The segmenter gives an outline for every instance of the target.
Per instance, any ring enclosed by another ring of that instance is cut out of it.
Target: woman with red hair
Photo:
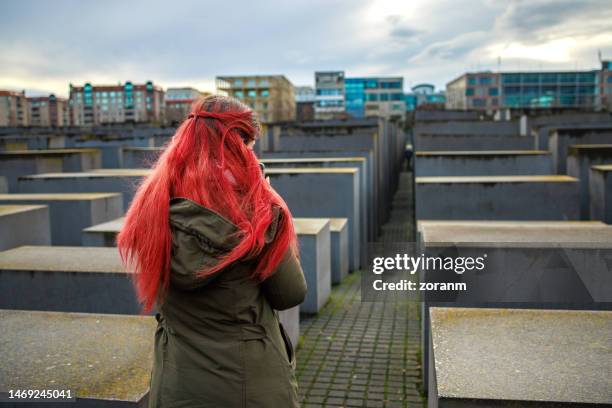
[[[116,241],[125,266],[132,270],[137,294],[146,314],[156,307],[157,328],[148,407],[297,407],[298,403],[294,351],[286,332],[278,320],[277,310],[287,309],[302,303],[306,292],[306,284],[299,260],[296,237],[289,208],[265,178],[252,147],[260,132],[260,126],[253,112],[241,102],[228,97],[210,96],[195,103],[189,116],[181,125],[153,167],[152,172],[141,184],[126,215],[125,224]]]

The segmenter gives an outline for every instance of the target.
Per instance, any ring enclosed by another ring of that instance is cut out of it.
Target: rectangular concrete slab
[[[478,406],[501,407],[528,407],[541,406],[554,407],[611,405],[612,401],[609,375],[611,354],[609,346],[611,342],[612,312],[602,311],[586,311],[497,309],[431,308],[431,324],[432,340],[430,346],[431,379],[429,383],[429,407],[469,407]]]
[[[298,236],[300,248],[300,257],[301,265],[303,269],[308,289],[305,300],[300,307],[300,312],[310,314],[318,313],[328,300],[331,293],[331,254],[330,223],[328,218],[294,218],[293,221],[295,230]]]
[[[515,135],[495,134],[474,134],[469,132],[461,134],[415,134],[415,139],[414,144],[416,149],[420,151],[433,151],[440,150],[444,151],[453,150],[525,150],[534,149],[534,141],[533,137]]]
[[[23,246],[0,253],[0,308],[8,309],[40,310],[74,312],[129,314],[138,314],[140,310],[133,287],[130,274],[123,269],[117,248],[66,247],[61,246]]]
[[[362,233],[367,237],[372,237],[375,217],[374,196],[374,173],[369,171],[367,164],[367,159],[364,157],[318,157],[308,158],[301,157],[297,158],[264,158],[259,161],[265,165],[267,169],[272,168],[311,167],[341,167],[358,168],[358,174],[360,189],[361,215],[361,223],[364,227]]]
[[[357,269],[365,260],[365,255],[361,249],[365,246],[366,236],[362,234],[362,228],[360,220],[360,198],[357,169],[352,168],[272,168],[265,172],[270,178],[272,187],[281,195],[288,205],[293,215],[297,217],[340,217],[348,219],[349,229],[349,242],[350,266],[351,270]]]
[[[428,381],[427,368],[429,333],[429,308],[433,306],[456,306],[555,309],[612,309],[612,278],[603,263],[607,255],[612,253],[612,227],[600,222],[582,221],[496,221],[435,221],[427,220],[418,222],[419,234],[419,253],[429,257],[453,255],[460,258],[485,256],[485,267],[481,272],[472,271],[457,275],[451,271],[447,272],[432,270],[420,272],[420,282],[464,282],[467,287],[467,291],[446,296],[426,296],[423,301],[422,329],[421,333],[423,378]]]
[[[608,224],[612,224],[612,165],[597,165],[591,167],[589,181],[590,218],[594,220],[600,220]]]
[[[579,220],[579,183],[577,179],[567,176],[555,175],[545,176],[475,176],[453,177],[416,177],[416,210],[418,219],[522,220]]]
[[[51,234],[49,208],[43,205],[0,205],[0,250],[4,250],[24,245],[49,245],[51,242]]]
[[[332,284],[339,284],[348,275],[349,267],[348,220],[345,218],[330,218],[331,244],[331,254]]]
[[[592,145],[573,145],[569,147],[567,161],[567,174],[580,180],[581,208],[581,219],[588,220],[590,216],[589,186],[590,168],[594,165],[612,163],[612,144],[594,144]]]
[[[553,159],[553,165],[557,174],[566,174],[567,170],[567,158],[570,145],[601,144],[607,144],[612,143],[612,128],[568,128],[566,129],[558,129],[550,133],[549,144],[549,150],[551,151]]]
[[[123,203],[122,196],[116,193],[26,193],[24,194],[0,194],[0,204],[43,204],[49,207],[51,231],[51,244],[56,245],[81,245],[83,228],[117,218],[123,214]]]
[[[498,150],[490,151],[416,151],[415,176],[454,176],[503,175],[540,175],[552,173],[552,160],[549,152],[532,150],[522,151],[509,151]]]
[[[76,402],[65,404],[74,407],[146,407],[153,359],[153,345],[156,322],[152,316],[126,316],[34,311],[0,310],[0,330],[3,334],[0,351],[4,361],[0,365],[0,389],[38,389],[71,390],[76,397]]]
[[[26,175],[57,171],[60,172],[71,172],[86,171],[101,167],[101,154],[99,150],[95,149],[44,149],[40,150],[23,150],[0,152],[0,173],[8,178],[10,192],[17,192],[18,177]]]
[[[163,147],[134,147],[128,146],[122,148],[122,168],[150,168],[158,158],[164,149]]]
[[[141,180],[150,173],[150,169],[109,169],[97,171],[66,173],[47,173],[35,175],[23,176],[19,178],[19,184],[18,188],[20,193],[83,193],[118,192],[123,194],[124,208],[128,207]]]

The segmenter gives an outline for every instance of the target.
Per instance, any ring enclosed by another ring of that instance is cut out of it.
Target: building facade
[[[609,99],[606,95],[608,88],[606,82],[609,77],[609,69],[604,60],[601,70],[577,71],[514,72],[504,72],[500,73],[484,72],[467,73],[448,83],[446,87],[446,108],[451,109],[468,109],[492,111],[499,109],[516,108],[552,108],[599,109],[605,107]]]
[[[14,127],[21,126],[29,126],[29,112],[27,99],[25,95],[25,91],[17,92],[6,90],[0,90],[0,126]]]
[[[403,91],[403,77],[368,77],[366,78],[346,78],[345,83],[346,112],[353,117],[358,118],[377,117],[376,116],[393,119],[399,119],[403,118],[406,110],[406,104]]]
[[[30,123],[31,126],[50,127],[70,126],[70,113],[67,99],[57,97],[53,94],[46,97],[27,97]]]
[[[431,84],[419,84],[411,87],[412,93],[405,93],[406,111],[413,111],[419,107],[431,109],[444,109],[446,97],[443,91],[435,92],[435,86]]]
[[[239,99],[253,109],[257,114],[261,123],[274,123],[295,120],[296,110],[296,105],[293,84],[283,75],[271,75],[267,76],[221,76],[216,78],[216,86],[218,91],[223,94]]]
[[[210,93],[202,92],[194,88],[188,87],[183,87],[181,88],[167,88],[165,95],[165,118],[168,123],[175,124],[179,123],[184,120],[191,110],[192,104],[197,100],[205,96],[211,95]]]
[[[323,120],[340,118],[346,116],[345,107],[345,76],[344,71],[327,71],[323,72],[315,72],[315,118],[318,120]]]
[[[70,84],[70,94],[69,101],[72,125],[99,125],[115,123],[160,123],[164,121],[165,111],[165,93],[162,88],[149,81],[143,84],[134,84],[129,81],[122,85],[94,85],[87,83],[80,87]]]
[[[599,93],[601,96],[601,106],[602,108],[612,112],[612,61],[602,61],[602,67],[599,78]]]

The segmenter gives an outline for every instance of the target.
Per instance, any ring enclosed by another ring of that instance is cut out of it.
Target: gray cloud
[[[597,35],[612,34],[611,20],[612,6],[609,1],[515,1],[469,0],[459,6],[452,0],[414,1],[415,9],[402,9],[402,2],[389,6],[382,20],[367,19],[372,12],[382,12],[376,0],[334,0],[242,2],[221,2],[189,0],[159,1],[149,0],[86,2],[74,0],[58,0],[51,2],[22,0],[4,3],[0,20],[0,85],[39,90],[50,86],[54,92],[67,93],[67,82],[145,80],[152,79],[165,86],[202,82],[223,74],[285,74],[296,84],[312,84],[314,70],[343,69],[351,75],[403,75],[407,83],[428,82],[441,86],[477,63],[485,67],[495,65],[495,58],[485,54],[487,47],[519,41],[528,46],[537,45],[556,38],[575,37],[579,43],[574,51],[575,57],[590,58],[583,64],[593,67],[597,61],[590,39]],[[612,58],[612,42],[600,48]],[[545,67],[554,65],[539,61]]]

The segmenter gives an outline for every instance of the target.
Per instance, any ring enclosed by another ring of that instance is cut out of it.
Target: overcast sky
[[[593,69],[598,67],[598,51],[612,60],[612,0],[536,0],[522,1],[500,0],[282,0],[277,1],[115,0],[96,1],[70,0],[4,0],[0,6],[0,88],[25,89],[30,94],[55,92],[66,97],[69,84],[95,83],[142,82],[150,79],[163,86],[194,86],[204,90],[212,89],[215,75],[246,74],[284,74],[296,85],[313,85],[315,70],[345,70],[347,76],[404,76],[406,89],[418,83],[429,82],[441,88],[449,81],[466,71],[482,70],[507,70],[570,69]]]

